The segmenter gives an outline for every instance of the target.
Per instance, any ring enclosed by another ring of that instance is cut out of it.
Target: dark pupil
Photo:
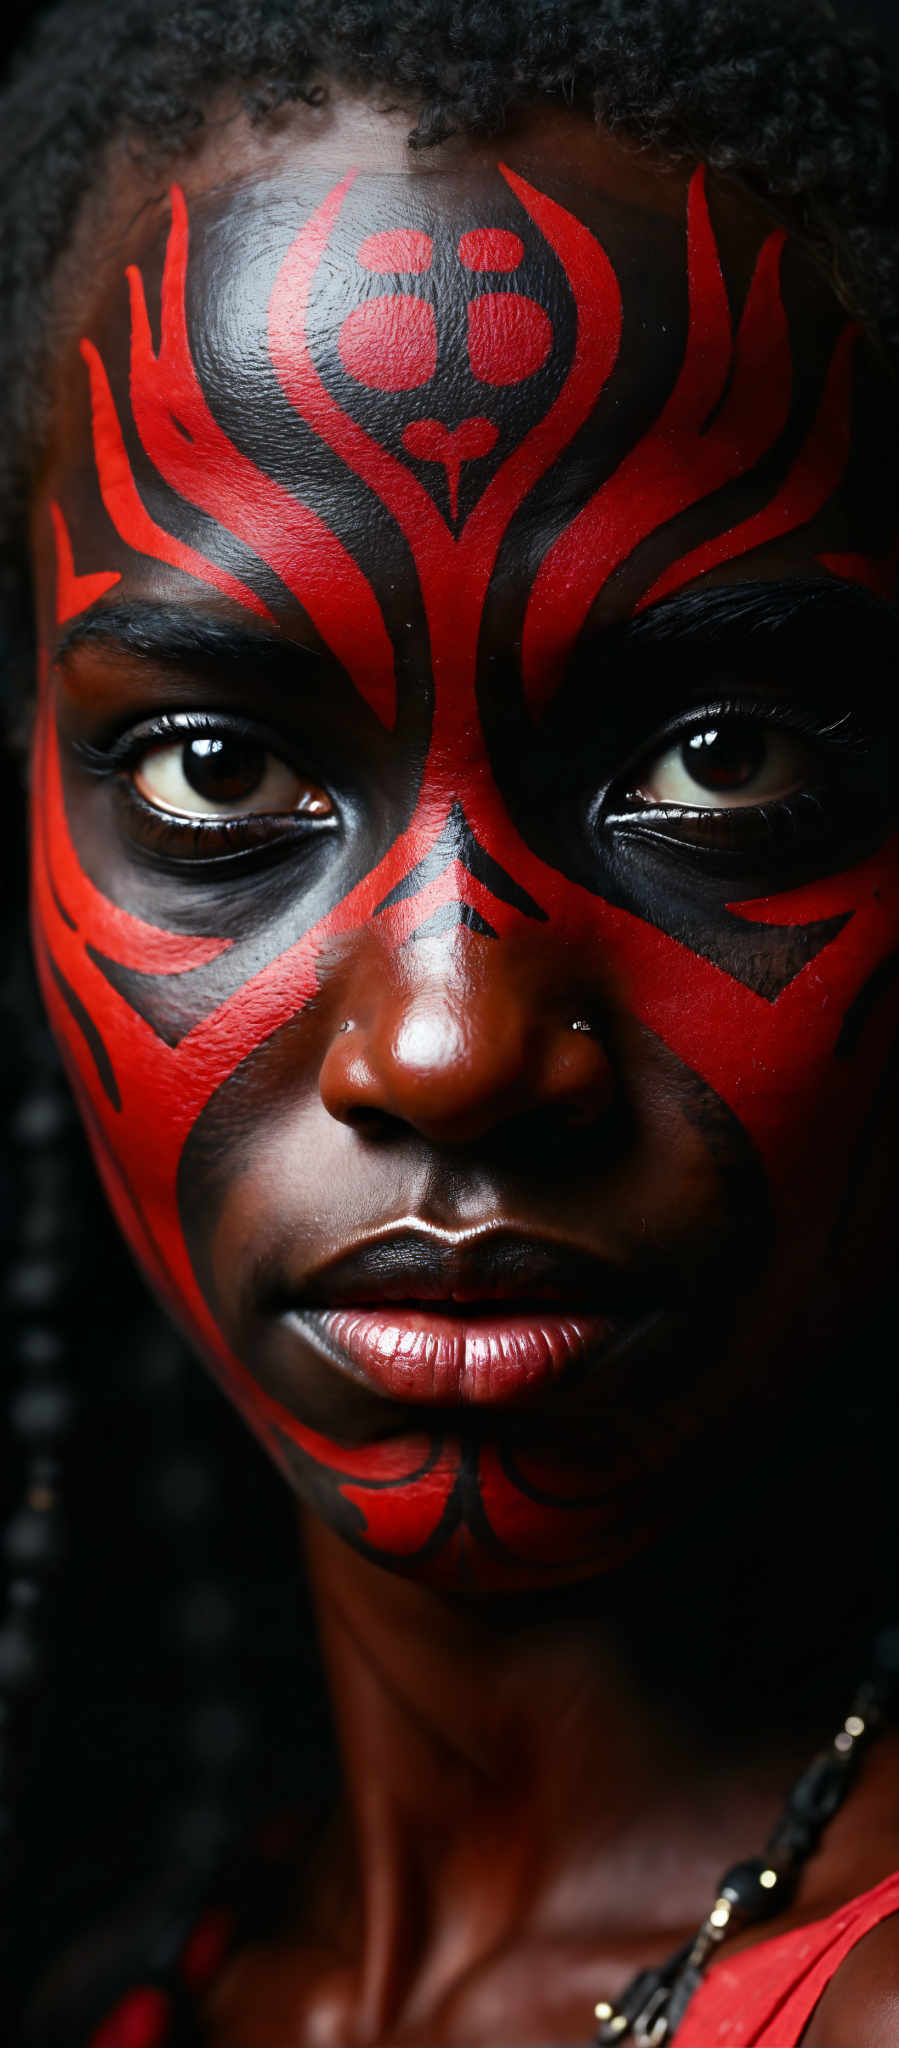
[[[753,780],[763,764],[766,750],[766,734],[757,724],[731,720],[695,733],[681,747],[682,762],[693,780],[711,791],[738,791]]]
[[[242,738],[214,737],[199,737],[185,743],[182,755],[182,765],[185,778],[193,790],[208,801],[222,804],[243,801],[253,794],[263,779],[266,761],[265,749]]]

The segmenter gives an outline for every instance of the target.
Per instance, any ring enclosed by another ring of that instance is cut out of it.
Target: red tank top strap
[[[843,1961],[862,1937],[892,1913],[899,1912],[899,1871],[869,1891],[846,1903],[831,1916],[762,1942],[730,1959],[720,1958],[697,1993],[677,2035],[677,2048],[796,2048],[821,1997]]]

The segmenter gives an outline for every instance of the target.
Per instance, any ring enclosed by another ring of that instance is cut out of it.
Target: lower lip
[[[424,1309],[385,1308],[306,1312],[299,1320],[311,1324],[330,1352],[383,1394],[408,1402],[436,1403],[511,1404],[567,1377],[585,1355],[605,1343],[618,1329],[607,1316],[567,1313],[483,1314],[468,1318],[430,1312]]]

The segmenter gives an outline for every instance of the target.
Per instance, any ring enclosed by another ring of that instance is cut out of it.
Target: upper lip
[[[289,1298],[291,1307],[331,1308],[388,1303],[507,1303],[519,1305],[552,1301],[567,1307],[589,1308],[606,1313],[644,1313],[659,1303],[658,1277],[626,1270],[578,1247],[500,1226],[452,1234],[412,1223],[371,1236],[313,1269]]]

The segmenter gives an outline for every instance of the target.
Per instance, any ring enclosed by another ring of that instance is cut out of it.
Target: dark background
[[[173,1872],[218,1858],[217,1816],[227,1809],[224,1842],[249,1818],[280,1810],[286,1786],[301,1811],[314,1811],[333,1777],[327,1719],[315,1668],[310,1621],[293,1570],[279,1580],[267,1560],[291,1559],[294,1537],[287,1492],[203,1375],[181,1371],[178,1347],[136,1289],[124,1253],[111,1242],[86,1170],[75,1201],[81,1231],[73,1328],[90,1330],[70,1361],[74,1381],[89,1397],[67,1462],[70,1539],[64,1601],[60,1605],[46,1752],[56,1765],[43,1766],[32,1790],[34,1858],[22,1873],[21,1896],[29,1902],[29,1925],[12,1930],[23,1984],[41,1953],[53,1953],[65,1931],[107,1909],[111,1881],[132,1894],[136,1877],[147,1889],[116,1937],[116,1985],[110,1978],[108,2003],[146,1968],[147,1926],[160,1863],[165,1863],[164,1912],[171,1919]],[[7,1044],[22,1034],[16,989],[0,1002],[0,1129],[7,1127],[27,1076]],[[899,0],[834,0],[839,18],[877,30],[899,84]],[[9,902],[22,884],[6,836],[21,845],[18,790],[10,788],[0,769],[0,866]],[[0,70],[47,1],[16,0],[0,26]],[[0,1243],[6,1240],[17,1212],[16,1171],[0,1158]],[[230,1503],[239,1497],[256,1534],[250,1559]],[[277,1708],[262,1704],[266,1670],[279,1668]],[[0,1533],[13,1505],[0,1471]],[[288,1682],[279,1656],[287,1634],[294,1649]],[[49,1867],[45,1858],[47,1814],[52,1816],[55,1853]],[[209,1500],[191,1508],[191,1472]],[[194,1850],[200,1822],[212,1828],[208,1846]],[[194,1444],[206,1448],[203,1467],[191,1465]],[[308,1644],[308,1663],[296,1656],[296,1644]],[[120,1452],[114,1466],[105,1453],[112,1442]],[[95,1443],[97,1414],[102,1417],[102,1442]],[[146,1828],[151,1806],[158,1825]]]

